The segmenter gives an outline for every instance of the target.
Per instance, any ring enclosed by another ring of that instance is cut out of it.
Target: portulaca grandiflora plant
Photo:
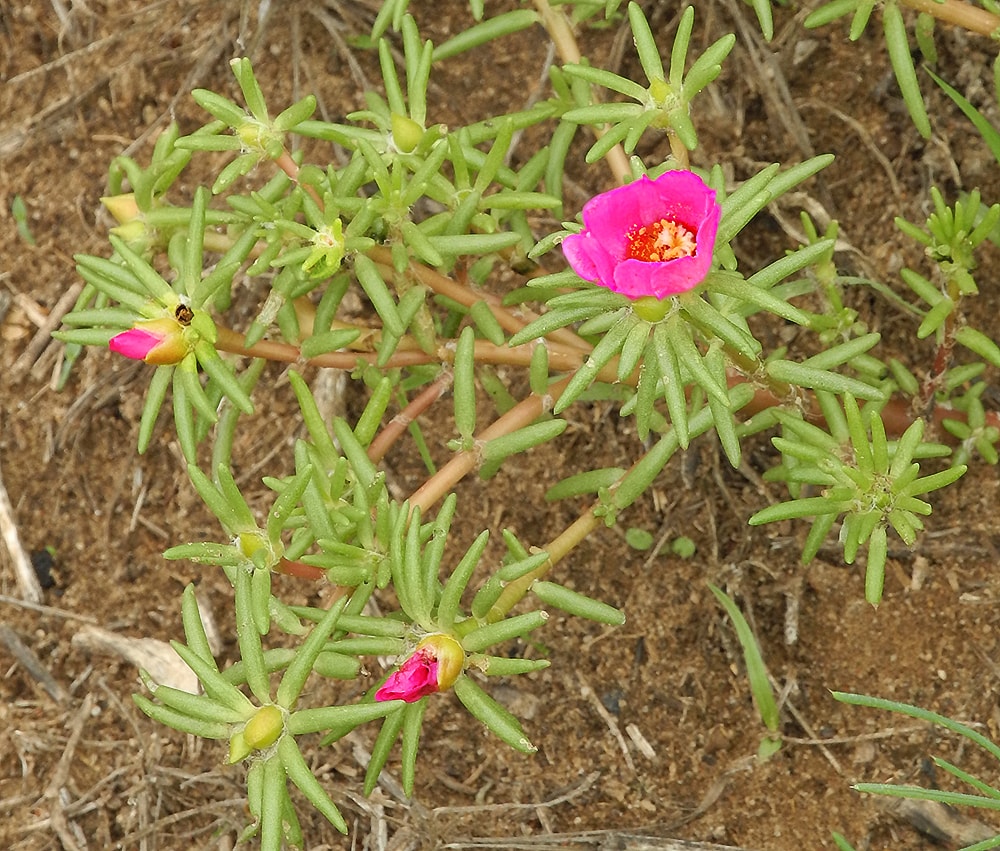
[[[276,110],[245,57],[230,63],[243,96],[239,104],[207,89],[192,92],[208,122],[186,135],[175,125],[160,136],[148,166],[121,156],[110,171],[110,257],[78,257],[86,287],[60,333],[70,358],[87,345],[150,364],[137,450],[144,453],[169,407],[192,486],[220,522],[219,541],[178,542],[164,556],[218,567],[232,584],[240,662],[222,670],[214,658],[190,586],[181,601],[185,640],[174,647],[202,684],[195,695],[143,678],[147,691],[134,699],[149,717],[192,735],[227,742],[230,763],[247,762],[248,829],[267,850],[304,844],[288,781],[340,830],[348,830],[330,789],[322,788],[303,754],[367,724],[379,724],[364,785],[369,792],[398,741],[404,790],[412,792],[424,709],[444,690],[513,749],[533,751],[528,730],[490,695],[489,679],[535,672],[550,662],[509,657],[504,643],[542,629],[552,608],[611,626],[623,623],[626,613],[565,586],[575,546],[596,529],[612,525],[654,482],[674,453],[713,431],[729,463],[739,465],[743,438],[769,429],[778,459],[766,478],[787,483],[789,498],[749,517],[750,525],[804,518],[803,564],[835,537],[848,564],[863,556],[866,600],[879,604],[890,538],[913,545],[931,508],[926,495],[958,481],[970,460],[997,461],[998,417],[983,408],[984,372],[1000,366],[1000,347],[966,320],[964,307],[976,296],[975,250],[1000,221],[1000,206],[984,207],[976,193],[950,203],[936,190],[927,223],[898,222],[902,236],[926,246],[927,267],[902,274],[914,297],[894,300],[913,319],[913,334],[937,344],[930,370],[880,356],[880,340],[848,305],[834,259],[837,224],[801,217],[805,243],[749,275],[742,271],[730,243],[766,205],[815,176],[832,156],[769,166],[738,183],[726,183],[723,163],[693,169],[700,93],[713,83],[737,39],[729,34],[694,55],[695,7],[679,12],[668,43],[655,38],[639,5],[577,0],[485,17],[483,0],[471,4],[478,23],[438,46],[422,39],[405,0],[388,0],[371,33],[383,71],[382,93],[365,92],[366,107],[337,123],[316,119],[313,96]],[[478,511],[457,499],[454,489],[466,475],[492,476],[508,457],[560,438],[568,407],[612,399],[640,438],[627,468],[571,469],[548,496],[590,501],[574,523],[541,542],[502,533],[507,557],[485,565],[486,529],[461,553],[448,540],[455,515]],[[545,27],[558,54],[547,95],[528,109],[459,127],[438,123],[425,92],[436,62],[530,27]],[[252,511],[234,480],[230,456],[242,418],[268,397],[263,365],[286,362],[306,435],[295,443],[292,473],[263,479],[275,496],[265,518]],[[378,462],[400,440],[425,457],[416,417],[447,405],[451,416],[450,458],[403,500],[390,493]],[[627,79],[581,59],[573,32],[609,18],[628,21],[644,79]],[[899,85],[921,132],[929,132],[910,52],[902,0],[887,0],[880,12]],[[563,175],[575,139],[589,136],[588,163],[606,161],[616,185],[576,210],[563,209]],[[324,419],[303,375],[341,369],[363,389],[367,403],[357,420]],[[382,657],[391,663],[357,704],[324,706],[302,699],[309,677],[358,678]],[[759,711],[775,743],[779,721],[752,637],[731,600],[717,592],[741,635]],[[328,609],[290,604],[271,593],[275,572],[330,586]],[[754,329],[787,324],[812,332],[812,355],[767,349]],[[860,35],[874,4],[860,0],[835,0],[806,22],[815,26],[853,15],[852,36]],[[215,181],[185,197],[175,185],[194,156],[218,165]],[[542,127],[547,143],[515,165],[507,159],[516,133]],[[641,138],[669,139],[669,158],[648,164],[633,154]],[[923,4],[919,44],[930,45],[929,16],[956,3]],[[773,31],[768,0],[753,0],[763,35]],[[353,290],[369,308],[361,320],[341,308]],[[503,386],[496,364],[527,376],[527,383]],[[502,275],[523,281],[501,298],[494,283]],[[244,322],[249,293],[261,295]],[[567,218],[541,233],[537,223]]]

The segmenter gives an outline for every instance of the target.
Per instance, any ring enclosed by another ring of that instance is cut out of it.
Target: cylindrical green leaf
[[[261,851],[280,851],[283,839],[283,814],[287,792],[285,771],[281,758],[274,754],[262,761],[264,766],[261,787],[260,838]]]
[[[748,523],[752,526],[802,517],[817,516],[831,513],[835,514],[845,510],[845,506],[826,497],[807,497],[770,506],[757,512],[749,518]]]
[[[469,653],[478,653],[495,644],[526,635],[544,624],[548,618],[548,613],[539,610],[526,613],[505,619],[476,629],[461,638],[462,647]]]
[[[445,583],[438,606],[437,621],[440,628],[444,631],[450,630],[456,620],[461,597],[486,547],[489,536],[488,530],[484,530],[478,536],[466,552]]]
[[[225,396],[242,412],[249,415],[254,412],[254,406],[249,396],[228,364],[224,362],[213,345],[203,340],[196,345],[195,352],[199,363],[210,378],[218,384]]]
[[[682,89],[684,71],[694,22],[695,12],[694,6],[692,5],[684,9],[680,19],[671,49],[669,72],[669,83],[675,93]]]
[[[680,448],[687,449],[690,437],[688,426],[687,397],[685,391],[685,385],[671,331],[678,331],[678,323],[673,319],[657,325],[647,345],[646,358],[656,357],[664,383],[665,399],[672,426],[672,435],[675,436]]]
[[[234,588],[237,638],[248,685],[260,704],[271,703],[270,686],[261,644],[259,626],[257,622],[253,578],[248,570],[238,569],[234,573]]]
[[[385,282],[382,278],[375,265],[367,256],[359,254],[355,256],[354,267],[358,282],[376,310],[386,329],[395,336],[402,337],[406,329],[398,312],[396,304]]]
[[[466,234],[429,236],[428,240],[433,247],[444,255],[450,257],[461,255],[484,255],[502,251],[517,245],[521,238],[518,233],[505,231],[491,234]]]
[[[533,447],[555,438],[565,430],[567,421],[559,419],[554,419],[533,424],[520,429],[510,434],[501,436],[488,441],[483,445],[482,454],[485,461],[492,462],[500,461],[516,453],[523,452]]]
[[[311,117],[317,106],[316,98],[312,95],[307,96],[283,110],[272,122],[272,127],[275,131],[283,133],[290,131],[297,125]]]
[[[217,666],[211,650],[199,607],[194,585],[189,583],[184,589],[182,596],[182,622],[186,641],[189,648],[207,662]]]
[[[476,423],[475,347],[475,333],[468,325],[462,332],[457,343],[454,362],[454,380],[453,389],[455,425],[460,436],[466,440],[471,440],[475,433]]]
[[[804,22],[804,26],[811,29],[826,25],[854,10],[857,6],[859,0],[835,0],[820,7],[808,15]]]
[[[495,345],[502,346],[505,341],[504,331],[492,310],[485,301],[476,301],[469,310],[469,315],[483,336]]]
[[[547,491],[544,498],[548,501],[554,501],[583,495],[596,493],[603,488],[609,487],[619,480],[626,472],[624,468],[613,467],[588,471],[570,476],[562,480]]]
[[[879,605],[883,593],[887,552],[887,533],[885,525],[880,523],[872,532],[868,544],[868,554],[865,581],[865,600],[874,606]]]
[[[150,444],[154,428],[171,382],[173,367],[169,366],[158,366],[155,371],[147,389],[139,429],[137,448],[139,454],[144,454]]]
[[[152,719],[173,729],[203,738],[217,740],[228,738],[231,733],[231,726],[227,723],[216,722],[193,718],[188,715],[168,707],[156,704],[139,694],[133,694],[133,700],[143,713]]]
[[[640,5],[635,2],[630,2],[628,9],[629,21],[640,62],[647,77],[651,82],[656,80],[664,81],[664,73],[657,44]]]
[[[457,697],[471,714],[482,722],[502,740],[520,752],[530,754],[537,750],[526,737],[518,720],[507,710],[486,693],[466,675],[461,675],[453,687]]]
[[[330,730],[350,730],[374,720],[381,718],[403,706],[402,701],[383,701],[379,702],[350,705],[320,707],[300,710],[292,713],[287,720],[287,729],[293,736]]]
[[[852,378],[824,370],[817,369],[790,361],[777,360],[766,363],[767,374],[776,380],[808,388],[827,391],[838,394],[850,393],[857,397],[868,400],[883,401],[885,396],[882,390]]]
[[[503,656],[488,656],[484,657],[477,657],[470,661],[487,676],[497,676],[506,677],[526,674],[549,667],[549,660],[541,659],[534,659],[514,658]]]
[[[378,777],[388,758],[390,751],[398,736],[404,721],[403,711],[406,705],[401,702],[393,701],[389,705],[396,704],[397,708],[387,715],[373,746],[365,778],[364,793],[369,796],[376,785]]]
[[[245,123],[248,117],[245,111],[233,102],[209,90],[197,88],[193,90],[191,94],[196,103],[216,118],[224,122],[230,127],[236,127]]]
[[[310,767],[303,758],[297,744],[291,736],[285,736],[279,741],[277,754],[285,773],[320,813],[340,832],[345,835],[349,832],[347,825],[339,810],[330,798]]]
[[[684,80],[682,95],[685,102],[689,102],[706,86],[711,82],[716,79],[721,71],[721,65],[737,41],[734,34],[727,34],[716,41],[700,54],[689,70]]]
[[[354,476],[363,488],[367,488],[371,486],[377,474],[377,469],[368,457],[366,450],[361,444],[348,424],[340,418],[336,418],[331,421],[331,427],[344,455],[349,462]]]
[[[178,642],[171,642],[171,646],[181,658],[196,674],[206,694],[212,699],[227,706],[237,712],[242,713],[246,711],[248,706],[253,707],[247,697],[233,685],[225,679],[216,666],[214,660],[208,661],[188,647]]]
[[[883,25],[888,54],[902,95],[915,126],[923,138],[929,139],[931,135],[931,127],[919,86],[902,14],[897,0],[887,0],[883,9]]]
[[[981,357],[995,367],[1000,367],[1000,349],[994,341],[981,332],[969,326],[963,326],[956,331],[955,338],[960,344]]]
[[[587,65],[568,64],[562,67],[562,71],[571,77],[583,80],[592,85],[598,85],[620,93],[640,103],[644,103],[647,99],[649,94],[647,89],[631,80],[609,71]],[[662,79],[662,70],[658,79]]]
[[[344,596],[332,605],[320,621],[315,625],[307,638],[302,644],[281,680],[276,693],[276,702],[287,709],[292,709],[301,692],[317,658],[337,624],[348,598]]]
[[[462,31],[456,36],[435,47],[433,53],[433,60],[436,61],[454,56],[498,38],[518,32],[528,28],[538,21],[538,14],[532,10],[521,9],[508,12],[482,22]]]
[[[229,706],[202,695],[196,695],[189,692],[156,683],[142,670],[141,675],[145,684],[155,698],[167,707],[195,719],[226,724],[235,724],[247,720],[256,710],[249,700],[245,709],[238,711]]]
[[[629,309],[624,307],[608,318],[618,315],[617,318],[597,344],[591,354],[575,374],[554,407],[554,412],[558,414],[572,403],[585,390],[590,386],[599,371],[619,352],[633,326],[640,322]]]
[[[404,721],[401,733],[401,751],[400,756],[401,768],[400,772],[402,785],[406,797],[412,797],[415,779],[417,751],[424,713],[428,705],[428,701],[422,700],[407,705],[403,711]]]
[[[532,592],[545,604],[577,616],[601,623],[618,626],[624,624],[626,615],[617,608],[555,583],[544,581],[536,581],[531,588]]]

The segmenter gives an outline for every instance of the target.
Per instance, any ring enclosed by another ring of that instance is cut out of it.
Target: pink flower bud
[[[458,641],[442,632],[427,636],[419,642],[415,650],[394,673],[389,676],[375,694],[375,701],[402,700],[412,703],[428,695],[451,687],[463,669],[465,662],[465,653]]]
[[[647,297],[661,299],[694,289],[709,273],[721,212],[713,191],[693,172],[677,170],[666,172],[654,180],[644,175],[639,180],[594,197],[583,208],[584,231],[564,238],[562,247],[569,264],[579,276],[634,300]]]
[[[183,334],[183,327],[175,318],[165,318],[137,322],[132,328],[116,335],[109,342],[110,350],[129,358],[156,365],[176,364],[186,356],[190,350],[190,346]]]

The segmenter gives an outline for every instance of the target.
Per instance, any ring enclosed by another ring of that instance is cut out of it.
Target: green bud
[[[393,113],[391,117],[391,128],[393,140],[397,149],[404,153],[410,153],[417,147],[424,135],[424,128],[416,121],[406,116]]]
[[[246,724],[242,732],[243,737],[247,745],[252,749],[260,750],[268,747],[276,742],[284,730],[284,716],[280,708],[272,704],[260,707]]]

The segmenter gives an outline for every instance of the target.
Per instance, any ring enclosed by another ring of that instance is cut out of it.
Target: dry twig
[[[0,534],[13,564],[16,580],[22,597],[32,603],[41,603],[43,599],[43,592],[33,566],[20,541],[12,505],[0,472]]]

